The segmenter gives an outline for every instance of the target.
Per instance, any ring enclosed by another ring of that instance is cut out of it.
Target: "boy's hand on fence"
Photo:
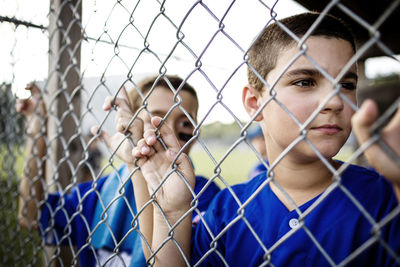
[[[46,108],[45,104],[41,95],[41,89],[34,83],[27,84],[25,89],[31,91],[31,97],[24,99],[18,99],[16,103],[16,110],[24,115],[27,121],[27,125],[26,130],[28,135],[34,136],[40,133],[40,129],[44,122],[45,117],[46,113]]]
[[[181,148],[179,143],[172,130],[165,123],[160,127],[159,132],[162,140],[167,148],[167,151],[157,138],[155,130],[160,124],[162,119],[156,116],[151,119],[152,129],[147,129],[144,134],[144,138],[139,141],[137,146],[133,151],[133,156],[138,158],[137,164],[141,169],[143,175],[147,183],[150,195],[156,191],[155,195],[158,204],[162,209],[163,213],[170,219],[170,215],[179,217],[189,209],[192,198],[191,190],[188,187],[194,188],[195,178],[192,166],[187,155],[183,153],[178,154]],[[184,181],[183,177],[186,179],[187,183]]]
[[[137,143],[143,136],[143,121],[138,117],[131,121],[134,115],[132,111],[127,93],[125,87],[122,87],[120,91],[121,95],[117,99],[110,96],[106,98],[102,108],[107,111],[114,107],[116,108],[117,112],[115,120],[115,124],[117,132],[112,136],[102,129],[99,133],[99,127],[95,126],[91,128],[91,132],[95,135],[99,134],[104,140],[111,151],[116,151],[116,155],[123,161],[128,164],[133,164],[135,159],[132,155],[132,150]]]
[[[34,83],[29,83],[25,89],[31,91],[31,97],[26,99],[18,99],[16,103],[16,110],[24,115],[27,123],[26,128],[26,132],[29,137],[26,144],[25,164],[24,169],[23,176],[20,182],[19,189],[19,204],[18,211],[19,223],[23,226],[29,229],[38,227],[38,210],[43,197],[43,185],[45,177],[45,165],[46,145],[43,134],[44,136],[46,129],[46,108],[40,88]],[[44,132],[40,132],[42,128]]]
[[[377,171],[383,175],[400,189],[400,109],[398,109],[395,115],[387,125],[381,130],[380,135],[381,140],[392,150],[397,157],[397,162],[390,156],[388,154],[379,144],[375,143],[366,150],[364,154],[369,162]],[[366,100],[352,119],[353,129],[356,136],[361,146],[362,145],[371,138],[371,128],[378,117],[378,109],[376,103],[371,100]]]

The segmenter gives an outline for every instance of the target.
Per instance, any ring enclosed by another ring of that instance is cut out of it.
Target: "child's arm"
[[[144,206],[149,202],[150,198],[147,187],[147,184],[141,172],[135,165],[135,158],[132,154],[133,144],[136,144],[143,136],[143,121],[138,117],[130,124],[131,119],[136,115],[132,112],[130,102],[125,88],[123,87],[120,92],[120,96],[114,100],[114,97],[106,97],[103,107],[104,110],[110,110],[114,106],[116,107],[117,111],[115,122],[117,132],[112,136],[105,131],[99,133],[104,140],[111,151],[116,151],[116,155],[128,166],[129,171],[134,173],[131,178],[134,189],[135,201],[139,216],[138,216],[141,234],[143,234],[142,245],[146,260],[151,254],[147,247],[152,245],[151,244],[153,229],[152,223],[153,219],[153,205]],[[98,126],[94,126],[91,130],[94,135],[96,135],[98,131]],[[126,136],[130,134],[131,142]]]
[[[156,139],[154,133],[154,127],[160,123],[161,118],[155,118],[152,125],[144,125],[149,130],[145,132],[146,141],[153,137],[148,146],[144,140],[137,141],[143,137],[143,122],[137,117],[129,126],[129,123],[134,115],[130,108],[129,100],[123,87],[120,98],[115,99],[114,104],[117,108],[116,127],[118,132],[112,136],[103,131],[99,132],[111,150],[116,151],[116,155],[127,164],[131,172],[136,169],[135,162],[136,157],[140,158],[137,164],[141,167],[141,171],[135,171],[132,177],[137,208],[139,215],[140,230],[147,241],[143,243],[143,250],[146,258],[152,256],[146,245],[149,245],[152,251],[156,250],[168,236],[169,228],[163,216],[158,208],[153,208],[153,204],[148,205],[142,210],[145,205],[149,203],[150,197],[149,191],[153,192],[158,186],[161,180],[169,171],[174,158],[164,156],[167,152]],[[158,192],[155,197],[171,226],[189,210],[192,194],[180,177],[173,173],[165,184]],[[170,239],[155,256],[156,263],[162,266],[168,265],[175,266],[179,263],[184,264],[183,258],[174,242]],[[188,214],[174,231],[174,237],[189,260],[191,221],[191,213]],[[171,129],[164,124],[159,131],[168,148],[176,153],[180,150],[180,146]],[[183,175],[188,181],[192,189],[194,185],[194,174],[187,156],[182,154],[177,159],[178,170],[185,169]],[[132,145],[126,138],[127,133],[131,134],[131,140],[141,148],[132,156]],[[111,109],[113,98],[107,98],[103,107],[106,111]],[[139,152],[145,147],[149,148],[150,155]],[[92,133],[97,135],[98,127],[92,127]],[[180,203],[186,208],[181,209]],[[178,202],[179,206],[173,204]]]
[[[365,155],[370,164],[381,174],[387,178],[393,185],[398,200],[400,203],[400,122],[400,108],[398,108],[397,112],[388,125],[383,128],[381,132],[381,139],[390,147],[397,157],[397,162],[393,159],[376,143],[372,145],[365,151]],[[370,139],[371,135],[370,134],[371,127],[378,117],[378,109],[376,104],[371,100],[366,100],[356,114],[352,117],[352,123],[354,132],[360,144],[361,145]]]
[[[134,149],[133,154],[137,158],[150,193],[155,192],[155,201],[153,209],[153,236],[151,246],[153,251],[157,251],[155,257],[156,265],[161,266],[180,266],[185,265],[185,257],[189,262],[190,252],[191,228],[191,219],[190,204],[193,197],[189,188],[194,189],[195,176],[190,162],[188,156],[182,153],[178,155],[180,148],[179,142],[171,129],[165,124],[162,125],[159,132],[167,150],[163,146],[156,138],[155,129],[161,124],[161,118],[157,117],[153,117],[151,121],[154,129],[148,129],[144,134],[144,138],[138,142],[138,146]],[[179,221],[178,225],[173,230],[173,239],[169,239],[171,236],[171,228]],[[186,178],[188,185],[184,181],[182,177]],[[180,249],[182,249],[183,255],[181,254]],[[175,165],[174,169],[171,168]]]
[[[17,100],[16,106],[16,110],[24,115],[27,123],[26,128],[27,137],[26,150],[26,164],[24,168],[24,173],[19,186],[19,206],[18,211],[19,223],[23,226],[29,228],[37,228],[37,215],[40,204],[43,198],[43,179],[45,172],[45,162],[44,157],[46,153],[46,146],[44,138],[46,131],[41,129],[43,125],[45,128],[44,116],[46,109],[44,103],[40,95],[40,89],[34,84],[28,84],[26,89],[31,91],[31,98]]]
[[[145,259],[149,259],[151,255],[151,247],[153,235],[153,204],[145,205],[150,201],[150,196],[148,192],[147,184],[141,172],[142,171],[136,171],[132,177],[132,181],[134,189],[135,201],[137,209],[139,222],[140,230],[143,235],[144,239],[142,237],[142,246],[145,258]],[[137,167],[133,164],[128,164],[128,167],[131,173]]]

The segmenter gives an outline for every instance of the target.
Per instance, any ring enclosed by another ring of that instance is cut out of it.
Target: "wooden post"
[[[75,134],[80,130],[77,124],[80,119],[80,97],[81,77],[80,66],[82,31],[81,27],[82,7],[81,0],[52,0],[50,4],[48,35],[49,33],[49,65],[47,91],[49,92],[47,102],[49,116],[47,134],[50,145],[50,149],[48,153],[49,159],[46,164],[46,179],[49,186],[49,191],[53,192],[65,187],[73,181],[74,177],[70,166],[76,167],[82,156],[83,149],[80,143],[79,136]],[[52,260],[52,266],[60,266],[62,260],[65,266],[71,266],[72,260],[71,247],[66,247],[61,250],[60,257]],[[55,255],[50,252],[49,260]]]

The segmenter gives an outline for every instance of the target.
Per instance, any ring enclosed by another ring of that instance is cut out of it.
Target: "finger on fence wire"
[[[178,4],[173,1],[50,1],[46,15],[33,15],[35,6],[19,0],[17,6],[7,5],[0,17],[0,29],[13,34],[4,40],[9,61],[0,89],[0,158],[1,166],[0,265],[55,266],[372,266],[400,266],[400,147],[399,74],[373,80],[367,77],[367,61],[378,55],[400,67],[397,22],[400,0],[393,0],[382,3],[351,1],[296,1],[296,5],[283,1],[230,1],[223,3],[192,1]],[[29,96],[17,97],[19,82],[25,77],[36,81],[27,86]],[[48,44],[42,57],[33,55],[37,35]],[[261,150],[253,140],[255,123],[263,141]],[[36,62],[48,62],[48,71],[32,79],[44,65]],[[30,71],[22,70],[22,64],[31,66]],[[255,163],[256,175],[249,175]],[[11,38],[15,43],[7,46]]]

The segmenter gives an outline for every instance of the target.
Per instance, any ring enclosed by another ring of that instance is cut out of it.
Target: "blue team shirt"
[[[120,246],[120,250],[132,255],[131,266],[146,266],[141,245],[140,236],[136,230],[128,232],[135,226],[132,215],[136,214],[136,206],[133,193],[133,187],[129,178],[129,170],[124,164],[118,171],[94,181],[79,184],[68,194],[57,193],[47,195],[44,206],[41,211],[39,229],[47,245],[54,245],[59,244],[76,246],[81,266],[95,266],[97,260],[96,253],[97,249],[107,249],[112,251],[117,243],[124,239]],[[197,210],[204,213],[212,199],[219,191],[218,185],[201,176],[196,176],[196,185],[194,191],[197,195],[203,187],[208,186],[199,198],[197,205]],[[106,207],[107,218],[101,215]],[[124,197],[115,197],[115,195],[123,193]],[[101,220],[107,220],[107,226]],[[119,190],[114,190],[117,183]]]
[[[258,266],[270,262],[275,266],[331,266],[329,262],[339,264],[357,250],[361,245],[367,245],[369,241],[374,241],[373,226],[367,215],[363,215],[346,194],[341,189],[336,188],[304,218],[304,228],[299,225],[299,215],[296,210],[290,211],[285,207],[267,185],[247,204],[243,210],[239,210],[239,203],[245,203],[261,185],[265,184],[266,178],[266,172],[245,183],[232,187],[235,198],[230,191],[225,189],[218,194],[210,205],[204,216],[208,229],[202,221],[197,227],[192,237],[192,247],[191,260],[193,265],[201,261],[200,266]],[[399,207],[391,185],[376,172],[358,166],[350,165],[342,175],[341,185],[353,195],[373,220],[379,222],[394,209]],[[385,243],[397,256],[397,261],[400,262],[400,216],[398,211],[397,215],[382,228],[377,236],[382,240],[373,243],[362,253],[349,262],[348,266],[397,266],[395,260],[381,244]],[[313,199],[299,207],[301,213],[312,207],[319,196]],[[316,246],[312,239],[318,241],[319,247]],[[329,255],[329,260],[325,259],[324,254]],[[216,238],[214,243],[212,237]]]

